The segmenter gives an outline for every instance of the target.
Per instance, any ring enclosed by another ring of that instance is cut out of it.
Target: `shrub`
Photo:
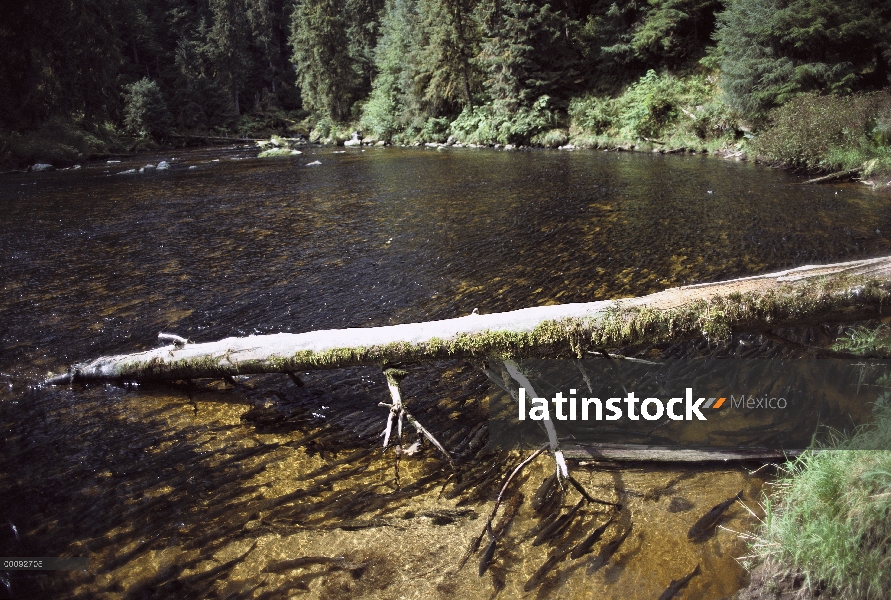
[[[85,131],[80,124],[68,119],[57,117],[44,122],[38,129],[22,132],[0,133],[0,145],[3,149],[4,154],[8,154],[14,164],[23,165],[39,162],[48,162],[55,165],[70,164],[95,154],[108,152],[107,142],[98,136],[109,137],[108,133],[100,130]]]
[[[530,140],[533,145],[546,147],[547,148],[554,148],[565,145],[569,139],[567,131],[565,129],[555,128],[541,133],[534,136]]]
[[[587,97],[574,99],[570,102],[569,113],[572,122],[577,128],[595,135],[605,134],[613,128],[618,119],[617,103],[613,99],[591,96]]]
[[[630,139],[663,137],[667,136],[696,137],[703,140],[715,139],[734,132],[737,119],[728,106],[717,99],[717,91],[713,83],[701,76],[678,78],[667,73],[659,75],[651,69],[617,98],[588,97],[576,99],[570,103],[569,112],[574,130],[581,135],[605,135]]]
[[[171,118],[159,86],[154,81],[144,78],[125,87],[126,91],[124,113],[124,126],[129,132],[142,138],[160,138],[169,132],[171,124]]]
[[[451,125],[451,133],[462,143],[502,144],[527,144],[537,135],[547,130],[554,128],[557,123],[557,116],[549,107],[551,99],[548,95],[540,96],[530,107],[523,107],[513,112],[506,109],[503,104],[489,102],[481,106],[465,109]]]
[[[666,125],[678,121],[680,97],[685,92],[683,83],[669,74],[657,75],[654,70],[649,70],[643,77],[631,86],[618,100],[618,118],[616,124],[622,134],[628,137],[656,137]]]
[[[762,131],[753,144],[753,149],[766,159],[791,166],[809,169],[829,169],[844,166],[853,159],[861,162],[887,153],[884,133],[887,121],[891,118],[891,95],[887,91],[847,96],[823,95],[812,93],[801,95],[771,113],[770,125]]]

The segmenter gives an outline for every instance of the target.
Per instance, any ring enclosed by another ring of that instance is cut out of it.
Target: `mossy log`
[[[833,173],[805,181],[803,184],[814,184],[835,182],[849,179],[860,174],[863,168],[859,167],[852,169]]]
[[[854,321],[891,315],[891,256],[829,265],[809,266],[722,282],[682,286],[638,298],[536,307],[507,312],[382,327],[358,328],[228,338],[214,342],[172,345],[133,354],[104,357],[71,366],[66,373],[48,379],[49,384],[96,381],[137,381],[205,378],[276,372],[286,373],[364,365],[383,365],[452,358],[480,359],[493,355],[506,359],[583,357],[587,352],[645,343],[658,343],[704,336],[715,341],[733,334],[834,321]]]

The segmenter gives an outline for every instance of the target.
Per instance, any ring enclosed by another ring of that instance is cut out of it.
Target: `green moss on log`
[[[490,355],[513,359],[528,358],[581,358],[589,351],[648,343],[658,343],[703,336],[712,341],[726,340],[733,332],[767,330],[775,327],[880,316],[891,293],[891,282],[879,279],[835,277],[800,285],[792,284],[764,291],[730,293],[692,300],[677,308],[659,309],[646,306],[625,306],[621,301],[596,316],[543,321],[531,331],[488,330],[474,333],[461,333],[450,339],[433,338],[420,344],[401,341],[366,347],[335,348],[321,352],[303,350],[288,356],[271,356],[258,360],[234,361],[229,354],[166,361],[158,357],[146,362],[123,362],[118,369],[119,377],[137,379],[170,379],[323,369],[363,365],[381,365],[455,358],[483,358]]]

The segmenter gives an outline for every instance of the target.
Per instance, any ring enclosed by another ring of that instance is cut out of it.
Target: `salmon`
[[[688,584],[691,579],[700,573],[700,566],[697,564],[696,568],[691,572],[679,580],[672,580],[664,592],[659,596],[658,600],[670,600],[683,588]]]
[[[705,537],[712,530],[726,510],[737,500],[742,498],[742,489],[738,494],[716,505],[698,520],[694,524],[688,532],[688,538],[692,540],[699,540]]]

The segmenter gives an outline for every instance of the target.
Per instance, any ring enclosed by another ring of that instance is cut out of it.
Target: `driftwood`
[[[493,355],[506,359],[530,357],[551,358],[581,357],[590,352],[647,342],[654,343],[705,336],[711,339],[724,339],[732,333],[766,331],[776,328],[834,321],[853,321],[891,315],[891,256],[829,265],[804,267],[723,282],[684,286],[638,298],[536,307],[484,315],[476,314],[445,320],[380,327],[314,331],[300,334],[286,333],[223,339],[215,342],[185,344],[180,341],[149,351],[100,358],[71,366],[66,373],[49,378],[47,384],[98,381],[139,381],[229,377],[237,375],[278,372],[292,374],[299,371],[366,365],[389,365],[426,360],[461,358],[482,359]]]
[[[266,140],[255,138],[218,136],[195,134],[187,135],[179,134],[168,134],[168,137],[182,139],[192,139],[216,141],[227,142],[255,142],[266,141]]]
[[[567,458],[587,461],[598,464],[618,462],[657,462],[661,461],[695,463],[722,462],[749,462],[782,461],[799,455],[802,451],[794,450],[774,450],[761,448],[713,449],[693,449],[633,444],[562,444],[563,453]]]
[[[803,182],[803,184],[810,184],[827,183],[851,178],[858,175],[861,171],[860,167],[857,168],[833,173]]]

